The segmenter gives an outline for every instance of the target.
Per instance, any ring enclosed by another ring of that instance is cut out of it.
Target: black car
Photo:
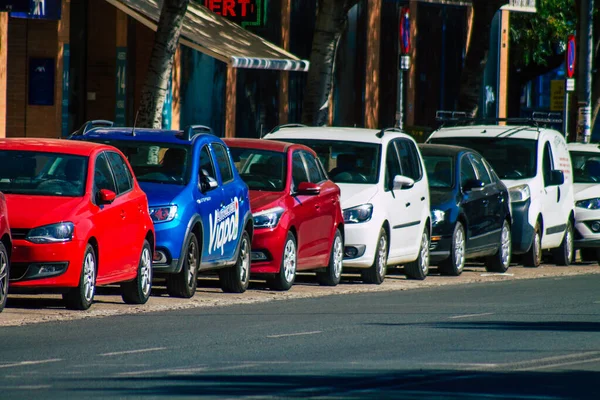
[[[466,259],[480,258],[484,259],[486,269],[491,272],[505,272],[509,267],[511,256],[511,219],[508,189],[501,181],[489,164],[478,152],[462,147],[443,145],[424,144],[419,146],[425,162],[429,183],[431,203],[432,229],[430,252],[430,262],[434,265],[438,265],[441,275],[461,275]]]

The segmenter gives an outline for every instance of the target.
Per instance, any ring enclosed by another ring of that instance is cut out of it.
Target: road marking
[[[427,363],[424,365],[435,366],[450,366],[455,367],[476,368],[496,368],[501,364],[489,363],[437,363],[433,362],[435,363]]]
[[[514,276],[514,273],[484,273],[479,275],[482,277],[499,276],[510,276],[510,277]]]
[[[46,360],[29,361],[15,362],[17,363],[4,364],[0,365],[0,368],[8,368],[24,366],[35,365],[50,363],[62,361],[62,359],[48,359]]]
[[[482,316],[492,315],[495,313],[481,313],[477,314],[473,314],[461,315],[449,317],[449,319],[455,319],[466,318]]]
[[[0,386],[0,389],[5,390],[38,390],[51,388],[51,385],[22,385],[20,386]]]
[[[525,368],[519,369],[517,369],[521,371],[536,370],[545,369],[565,366],[581,364],[600,361],[600,358],[595,358],[593,359],[585,359],[587,360],[574,361],[562,363],[551,364],[534,367]]]
[[[297,333],[283,334],[273,335],[265,336],[268,338],[274,338],[289,337],[293,336],[312,335],[322,333],[322,331],[311,331],[309,332],[301,332]]]
[[[169,368],[152,370],[138,371],[134,371],[124,372],[116,374],[116,376],[133,376],[154,375],[158,374],[163,375],[184,375],[205,372],[224,371],[231,370],[248,368],[253,367],[259,364],[244,364],[242,365],[229,366],[217,368],[212,368],[208,366],[195,367],[191,368],[188,367],[184,368]]]
[[[150,352],[166,350],[168,348],[162,347],[159,347],[155,348],[150,348],[144,349],[132,350],[117,352],[112,352],[100,354],[100,356],[104,357],[120,355],[131,354],[143,353]]]
[[[508,394],[503,394],[483,393],[475,392],[471,393],[467,392],[453,392],[449,391],[445,392],[441,391],[421,391],[412,390],[408,391],[401,391],[400,395],[412,395],[430,397],[437,397],[442,396],[466,398],[499,398],[504,399],[508,398],[515,399],[543,400],[558,399],[559,397],[552,396],[532,395]]]

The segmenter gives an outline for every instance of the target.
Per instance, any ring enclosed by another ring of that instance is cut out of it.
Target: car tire
[[[340,230],[336,228],[336,230],[330,253],[329,263],[324,272],[317,272],[316,277],[319,284],[323,286],[334,286],[338,285],[341,279],[343,265],[343,255],[344,251],[343,240]]]
[[[574,245],[574,229],[572,219],[568,219],[567,225],[563,239],[559,247],[553,250],[552,252],[555,264],[559,266],[568,266],[572,264],[574,259],[575,252]]]
[[[580,249],[580,256],[582,261],[589,262],[600,262],[600,253],[598,249],[592,248],[582,248],[584,249]]]
[[[136,278],[131,281],[121,283],[121,292],[124,302],[128,304],[145,304],[150,297],[152,285],[152,250],[148,241],[144,239],[144,242],[138,265]]]
[[[429,231],[427,227],[423,232],[421,237],[421,241],[418,258],[416,260],[405,265],[405,273],[408,279],[420,280],[424,280],[427,276],[429,271],[429,250],[430,242]]]
[[[492,256],[486,257],[485,262],[486,271],[491,272],[503,273],[509,270],[512,253],[512,244],[511,229],[509,223],[505,220],[502,227],[501,236],[501,242],[497,252]]]
[[[227,293],[242,293],[246,291],[249,284],[251,247],[250,238],[248,232],[244,230],[241,237],[238,255],[235,265],[225,268],[219,270],[219,279],[222,290]]]
[[[9,281],[10,271],[10,261],[7,250],[3,243],[0,241],[0,313],[4,308],[7,301]]]
[[[528,267],[532,267],[536,268],[539,267],[542,261],[541,235],[541,230],[540,223],[536,221],[536,225],[534,229],[534,235],[533,242],[529,251],[522,256],[522,261],[524,266]]]
[[[184,258],[181,271],[177,274],[168,275],[166,285],[168,294],[172,297],[185,298],[190,298],[194,296],[197,288],[197,280],[200,258],[200,254],[198,240],[195,234],[191,233],[188,238],[185,248]]]
[[[375,258],[372,266],[367,269],[362,271],[361,275],[364,283],[381,285],[385,279],[387,270],[388,250],[388,243],[389,243],[387,234],[384,228],[382,227],[379,233],[375,254]]]
[[[67,308],[73,310],[85,310],[89,309],[93,302],[95,291],[96,277],[97,271],[96,254],[92,245],[88,243],[85,250],[83,260],[79,282],[78,286],[63,294],[63,299]]]
[[[457,222],[453,231],[452,242],[450,252],[450,256],[445,260],[440,263],[438,268],[441,275],[458,276],[462,273],[465,265],[466,255],[466,235],[464,226],[461,222]]]
[[[297,245],[295,236],[292,232],[288,232],[285,243],[282,257],[279,272],[272,277],[267,281],[269,287],[274,290],[281,291],[286,291],[290,289],[294,283],[296,277],[297,267]]]

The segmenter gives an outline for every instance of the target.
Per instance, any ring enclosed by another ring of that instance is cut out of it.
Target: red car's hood
[[[251,210],[253,213],[255,212],[264,210],[276,205],[277,202],[286,194],[283,192],[272,192],[251,190],[250,189],[249,194],[251,205]]]
[[[83,197],[34,196],[27,195],[5,194],[9,219],[10,228],[26,228],[28,229],[49,224],[70,220],[79,210],[83,202]]]

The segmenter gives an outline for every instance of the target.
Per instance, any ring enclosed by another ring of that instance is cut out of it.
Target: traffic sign
[[[566,58],[566,70],[568,78],[573,78],[575,72],[576,60],[576,47],[575,36],[571,34],[568,37],[567,43]]]
[[[411,23],[410,20],[410,11],[409,7],[403,7],[401,10],[400,25],[399,30],[400,42],[400,46],[401,54],[405,55],[409,54],[411,49],[410,28]]]

